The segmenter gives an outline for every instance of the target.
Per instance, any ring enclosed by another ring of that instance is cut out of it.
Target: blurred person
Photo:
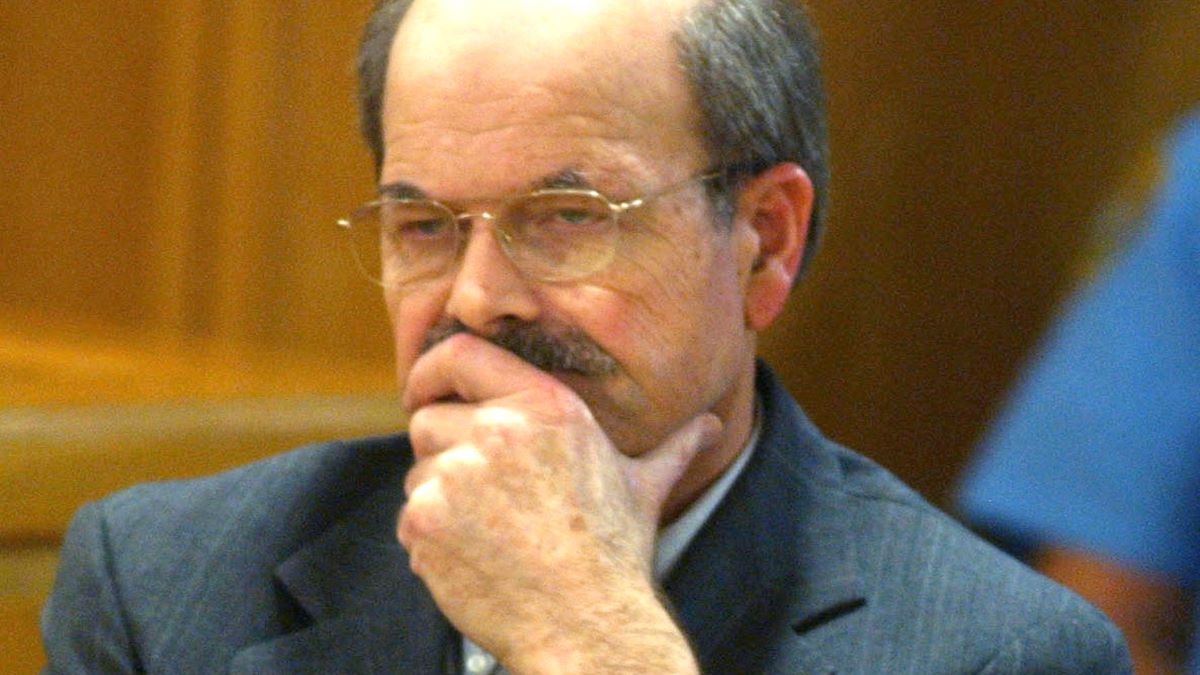
[[[1128,639],[1138,672],[1200,672],[1195,646],[1196,585],[1200,580],[1200,111],[1182,122],[1166,146],[1165,180],[1146,213],[1145,224],[1102,276],[1076,294],[1057,321],[982,444],[964,479],[959,499],[963,516],[1053,577],[1077,589],[1115,620]]]
[[[388,0],[375,7],[359,54],[363,128],[379,167],[378,197],[341,223],[350,235],[365,233],[361,265],[380,285],[391,320],[403,405],[412,413],[407,434],[315,445],[205,479],[137,487],[82,508],[70,528],[43,625],[51,672],[695,673],[917,673],[1128,672],[1127,654],[1119,633],[1091,605],[984,543],[872,462],[823,438],[755,353],[757,335],[775,320],[813,247],[825,206],[827,175],[823,99],[813,38],[802,6],[789,0],[563,1],[559,0]]]

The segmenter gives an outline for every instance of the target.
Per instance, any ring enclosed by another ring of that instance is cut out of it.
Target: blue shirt
[[[959,507],[968,520],[1002,537],[1018,551],[1046,541],[1093,551],[1134,568],[1153,571],[1187,587],[1200,583],[1200,113],[1187,120],[1170,140],[1166,179],[1149,213],[1145,227],[1096,282],[1076,295],[1066,307],[981,446],[959,493]],[[1200,659],[1193,657],[1192,673],[1200,674]]]

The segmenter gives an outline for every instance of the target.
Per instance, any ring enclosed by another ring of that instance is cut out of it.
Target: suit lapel
[[[840,471],[826,444],[765,367],[759,367],[759,391],[763,405],[763,426],[758,446],[743,473],[691,545],[664,586],[680,621],[696,646],[704,672],[833,672],[833,667],[803,635],[808,632],[864,604],[862,586],[854,561],[854,534],[847,519],[846,496],[840,489]]]
[[[378,490],[347,518],[334,525],[275,569],[282,590],[311,617],[312,624],[295,632],[241,650],[232,664],[232,672],[354,672],[443,673],[453,631],[421,581],[410,571],[407,555],[392,535],[402,492],[398,487]]]

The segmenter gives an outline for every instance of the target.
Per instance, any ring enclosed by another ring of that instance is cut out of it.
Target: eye
[[[568,192],[545,192],[514,204],[507,216],[514,222],[523,226],[543,230],[547,233],[577,234],[584,230],[604,229],[612,218],[607,204],[593,195]]]
[[[454,224],[452,219],[444,211],[429,203],[418,201],[402,201],[398,200],[380,204],[378,215],[381,230],[386,238],[393,241],[401,241],[418,240],[444,237]]]
[[[399,236],[408,237],[435,237],[444,234],[447,228],[447,220],[442,218],[425,218],[427,219],[415,220],[406,222],[400,225],[398,229]]]
[[[578,209],[562,208],[553,213],[552,221],[572,226],[587,226],[593,224],[602,217],[594,211],[585,209]]]

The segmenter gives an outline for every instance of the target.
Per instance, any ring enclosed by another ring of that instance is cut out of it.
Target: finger
[[[465,333],[459,333],[441,342],[417,359],[409,375],[401,401],[407,410],[413,411],[440,400],[453,399],[470,402],[484,401],[535,388],[567,388],[547,373],[542,371],[508,351],[477,336]]]
[[[704,413],[692,419],[681,427],[656,448],[641,456],[630,459],[631,477],[638,487],[635,491],[643,512],[657,520],[663,505],[672,489],[679,480],[698,452],[711,447],[717,443],[723,425],[718,417],[711,413]]]
[[[462,441],[478,409],[477,405],[461,403],[437,403],[422,407],[411,415],[408,426],[408,432],[414,455],[419,460],[430,457]]]
[[[403,489],[407,498],[411,499],[415,491],[432,477],[434,469],[433,464],[431,460],[425,460],[416,463],[409,469],[404,478]]]
[[[397,525],[397,538],[404,547],[411,550],[414,543],[441,530],[450,519],[450,509],[439,481],[436,477],[422,483],[413,490],[404,506],[401,510]]]
[[[439,481],[443,493],[454,490],[459,486],[476,478],[487,470],[488,461],[476,446],[461,444],[450,448],[427,459],[418,462],[405,474],[404,485],[405,494],[410,497],[424,484],[435,478]]]

